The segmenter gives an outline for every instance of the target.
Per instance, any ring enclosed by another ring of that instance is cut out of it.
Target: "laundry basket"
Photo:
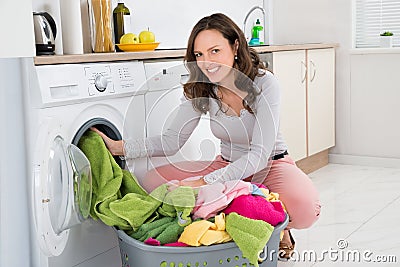
[[[127,235],[124,231],[117,230],[121,255],[122,267],[213,267],[242,267],[253,266],[248,260],[242,257],[242,253],[235,243],[231,242],[209,246],[191,247],[152,246],[136,240]],[[286,215],[285,221],[277,225],[274,230],[260,257],[263,261],[259,266],[266,267],[276,267],[279,247],[280,233],[288,224],[288,216]]]

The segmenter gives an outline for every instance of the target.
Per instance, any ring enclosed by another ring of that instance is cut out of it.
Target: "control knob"
[[[95,78],[94,84],[96,88],[99,92],[104,92],[107,88],[108,82],[109,82],[107,78],[101,74],[97,74]]]

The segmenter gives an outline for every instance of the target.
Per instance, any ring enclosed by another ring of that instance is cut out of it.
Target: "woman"
[[[95,129],[104,139],[112,155],[124,155],[128,158],[135,158],[147,156],[159,156],[175,154],[189,137],[203,113],[210,113],[210,126],[214,135],[221,140],[221,154],[214,161],[182,162],[157,167],[146,174],[143,185],[148,191],[169,180],[179,180],[181,185],[196,187],[217,182],[242,179],[263,184],[271,191],[279,193],[289,215],[290,222],[279,247],[287,253],[282,256],[287,258],[294,247],[294,241],[289,231],[290,228],[300,229],[309,227],[317,220],[320,210],[318,193],[310,180],[295,164],[288,154],[286,145],[279,131],[279,122],[280,92],[278,84],[272,73],[266,70],[259,60],[257,53],[253,49],[248,47],[244,34],[234,22],[226,16],[218,13],[202,18],[194,27],[189,38],[185,58],[185,62],[190,74],[189,80],[184,86],[184,93],[187,100],[180,105],[178,114],[169,129],[164,130],[162,135],[134,141],[114,141]]]

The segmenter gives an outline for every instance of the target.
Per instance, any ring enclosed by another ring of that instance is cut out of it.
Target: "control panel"
[[[84,67],[85,75],[88,82],[88,94],[91,96],[98,95],[101,93],[115,93],[114,87],[114,83],[111,71],[111,65],[93,65]]]
[[[189,76],[188,72],[183,62],[184,61],[167,61],[163,62],[159,61],[149,61],[144,63],[145,70],[147,77],[147,86],[150,91],[156,91],[175,88],[184,84],[187,80]]]
[[[67,64],[63,65],[52,65],[36,66],[38,88],[40,91],[43,104],[50,105],[66,104],[66,102],[74,103],[86,100],[96,100],[100,98],[120,97],[139,94],[143,94],[148,90],[143,62],[135,61],[129,61],[131,62],[112,63]]]

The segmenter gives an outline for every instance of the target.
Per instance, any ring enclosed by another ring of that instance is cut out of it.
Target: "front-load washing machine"
[[[24,103],[25,107],[28,183],[31,213],[30,220],[32,267],[98,267],[121,266],[120,254],[117,237],[114,230],[100,222],[87,218],[88,199],[79,194],[79,185],[81,181],[88,183],[88,179],[85,175],[85,158],[76,146],[80,138],[93,125],[113,139],[134,139],[161,134],[176,114],[182,98],[182,84],[187,78],[187,71],[181,60],[160,61],[156,60],[144,62],[136,61],[100,63],[45,65],[35,66],[32,59],[24,59]],[[219,152],[219,140],[214,137],[209,126],[209,115],[201,116],[199,124],[180,152],[173,156],[126,160],[120,157],[114,157],[119,165],[124,168],[128,168],[140,181],[148,170],[158,165],[185,160],[212,160]]]
[[[82,183],[90,184],[90,179],[85,171],[85,157],[76,146],[82,134],[93,125],[114,139],[122,139],[122,133],[128,134],[123,138],[141,138],[145,136],[145,115],[144,94],[148,91],[143,63],[138,61],[111,63],[66,64],[54,65],[34,65],[33,59],[25,59],[24,64],[24,97],[26,129],[28,183],[31,212],[30,221],[32,266],[37,267],[92,267],[121,266],[120,254],[116,232],[101,222],[88,218],[87,208],[90,200],[87,195],[77,193]],[[132,115],[129,122],[123,123],[128,106]],[[147,166],[147,159],[138,160],[138,166]],[[126,161],[118,156],[117,161],[123,168]]]

